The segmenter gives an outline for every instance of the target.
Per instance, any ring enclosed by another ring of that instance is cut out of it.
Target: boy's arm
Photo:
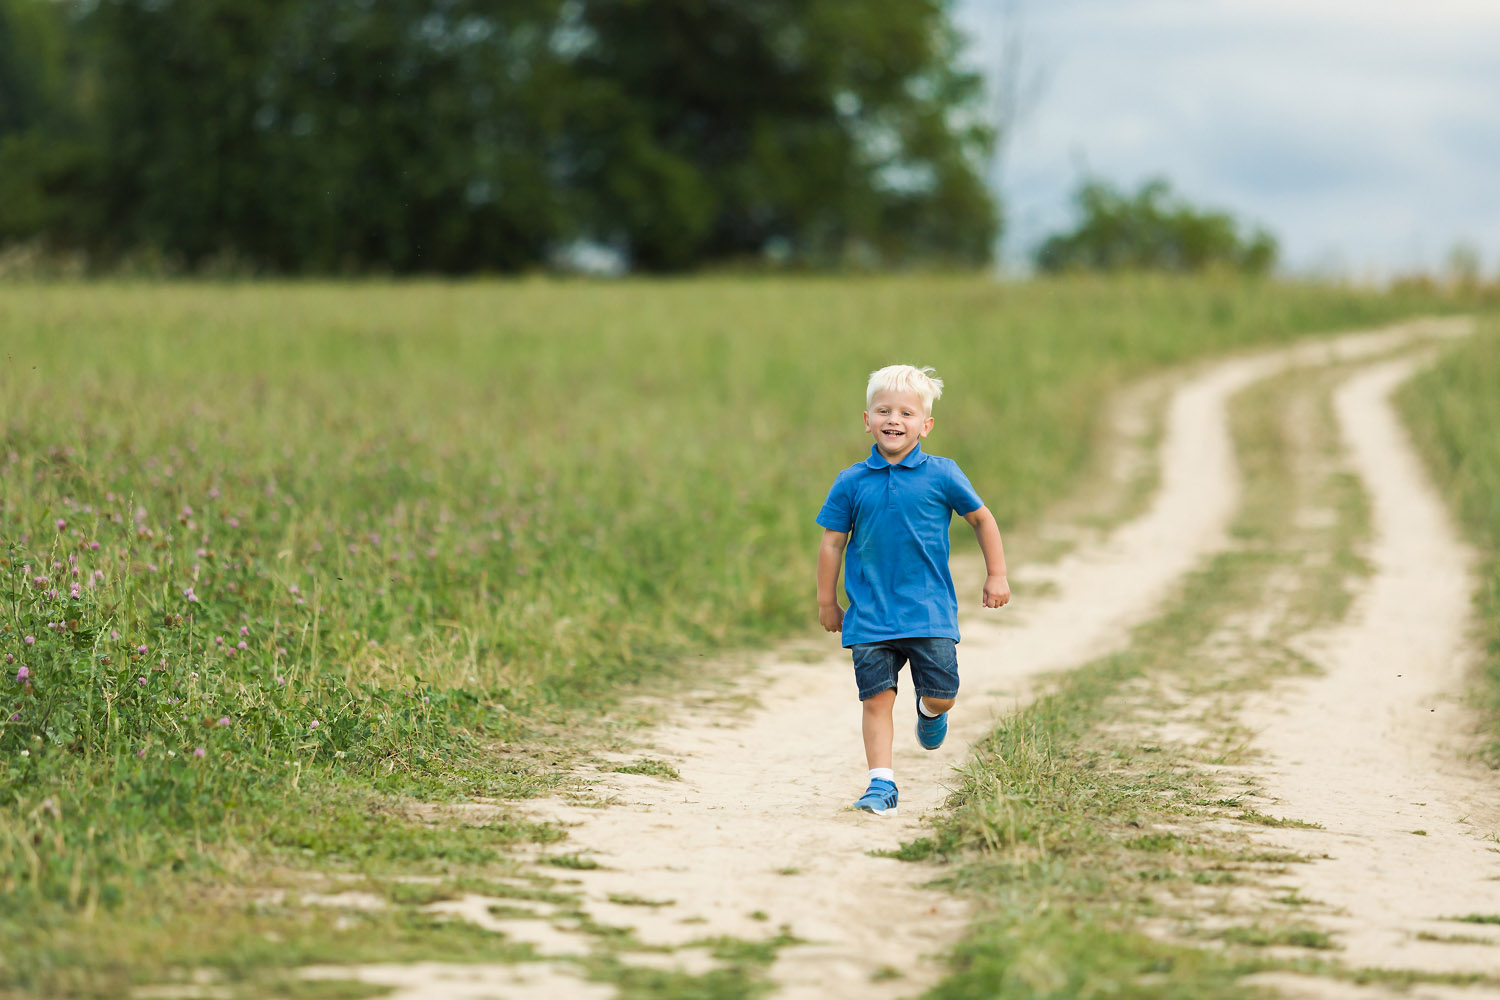
[[[841,632],[844,611],[837,601],[837,587],[844,551],[847,544],[848,533],[825,529],[818,553],[817,570],[817,599],[820,624],[829,632]]]
[[[1000,608],[1009,602],[1011,594],[1008,582],[1002,539],[995,519],[984,505],[962,517],[974,530],[986,563],[987,575],[983,590],[982,602],[986,608]]]

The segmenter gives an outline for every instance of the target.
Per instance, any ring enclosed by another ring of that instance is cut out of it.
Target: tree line
[[[983,117],[981,77],[964,66],[946,0],[285,0],[0,0],[0,243],[35,242],[104,261],[147,248],[192,269],[228,255],[263,273],[509,272],[548,266],[577,246],[603,248],[640,270],[667,271],[754,260],[806,266],[976,265],[988,261],[1000,227],[999,204],[983,182],[994,133]]]

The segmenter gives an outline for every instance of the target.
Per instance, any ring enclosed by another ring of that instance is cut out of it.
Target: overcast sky
[[[1376,278],[1415,268],[1440,268],[1457,241],[1476,246],[1486,274],[1500,273],[1500,0],[1015,0],[956,0],[956,19],[971,37],[970,60],[987,70],[998,64],[1005,9],[1020,6],[1025,59],[1042,74],[1044,87],[1007,151],[1000,180],[1009,216],[1008,256],[1022,253],[1071,219],[1069,197],[1083,169],[1129,187],[1154,174],[1166,175],[1189,199],[1265,225],[1281,239],[1284,267]]]

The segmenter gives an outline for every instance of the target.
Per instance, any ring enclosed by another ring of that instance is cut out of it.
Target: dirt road
[[[568,848],[598,861],[600,868],[575,873],[590,917],[599,924],[629,927],[640,942],[678,948],[650,956],[654,964],[697,972],[714,966],[707,949],[678,947],[718,935],[764,941],[785,933],[800,942],[781,947],[770,973],[780,998],[877,998],[915,995],[942,976],[941,953],[962,934],[968,915],[958,898],[913,884],[911,867],[870,853],[923,835],[924,817],[942,806],[948,775],[997,716],[1015,709],[1045,677],[1123,645],[1131,627],[1163,608],[1187,573],[1222,547],[1241,492],[1226,417],[1232,395],[1289,367],[1374,358],[1427,338],[1463,333],[1462,323],[1420,323],[1223,361],[1183,377],[1168,405],[1159,455],[1161,485],[1146,512],[1049,566],[1019,570],[1021,580],[1050,580],[1052,590],[997,613],[979,611],[979,579],[958,579],[963,614],[960,665],[964,686],[945,747],[921,752],[910,733],[913,705],[900,700],[895,768],[902,795],[900,818],[881,818],[846,810],[865,784],[858,711],[847,655],[830,635],[827,656],[815,662],[768,657],[748,666],[740,688],[759,702],[753,710],[726,711],[724,698],[660,705],[663,722],[639,754],[670,763],[682,779],[603,773],[598,791],[617,803],[603,809],[554,800],[533,806],[537,815],[569,826]],[[1255,709],[1268,759],[1265,786],[1281,812],[1325,824],[1315,835],[1334,860],[1306,867],[1307,895],[1325,901],[1354,955],[1387,956],[1398,939],[1414,964],[1433,960],[1412,938],[1412,928],[1456,911],[1500,912],[1500,881],[1478,884],[1500,855],[1479,838],[1478,810],[1500,798],[1478,785],[1435,736],[1450,725],[1464,660],[1467,560],[1389,410],[1385,394],[1409,369],[1404,363],[1373,368],[1339,395],[1339,415],[1374,503],[1379,534],[1375,579],[1348,623],[1308,644],[1327,676],[1270,693]],[[398,985],[397,998],[455,995],[435,983],[375,966],[364,977]],[[588,948],[568,926],[554,921],[533,943],[543,953],[575,956]],[[1437,945],[1452,967],[1495,969],[1500,949]],[[533,987],[512,976],[496,996],[566,996],[550,973]],[[476,897],[453,904],[482,920],[487,901]]]
[[[1500,924],[1456,921],[1455,917],[1500,915],[1500,788],[1493,773],[1468,759],[1473,730],[1459,697],[1475,657],[1467,635],[1472,581],[1470,558],[1389,404],[1389,395],[1424,358],[1419,355],[1373,366],[1347,381],[1334,395],[1335,412],[1353,464],[1371,499],[1375,539],[1367,554],[1375,572],[1346,622],[1300,641],[1300,650],[1323,671],[1316,678],[1283,683],[1254,701],[1245,714],[1264,759],[1254,770],[1269,810],[1320,825],[1323,829],[1279,830],[1266,838],[1319,860],[1292,868],[1285,880],[1312,901],[1307,913],[1335,934],[1342,962],[1352,967],[1500,975]],[[1289,991],[1323,995],[1320,985],[1281,981]]]

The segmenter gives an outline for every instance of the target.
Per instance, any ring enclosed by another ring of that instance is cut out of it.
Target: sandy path
[[[1244,717],[1268,763],[1254,770],[1277,814],[1322,824],[1325,830],[1278,830],[1267,838],[1322,859],[1292,868],[1286,879],[1329,910],[1308,913],[1333,932],[1348,966],[1500,974],[1500,926],[1442,920],[1468,914],[1500,914],[1500,792],[1493,773],[1464,757],[1472,725],[1458,700],[1473,660],[1467,634],[1472,580],[1469,558],[1390,405],[1389,394],[1423,359],[1409,358],[1376,366],[1347,381],[1334,396],[1336,414],[1354,466],[1371,496],[1374,540],[1368,554],[1375,574],[1345,623],[1302,639],[1297,647],[1326,671],[1314,679],[1284,682],[1252,702]],[[1487,939],[1492,945],[1421,939],[1419,935]]]

